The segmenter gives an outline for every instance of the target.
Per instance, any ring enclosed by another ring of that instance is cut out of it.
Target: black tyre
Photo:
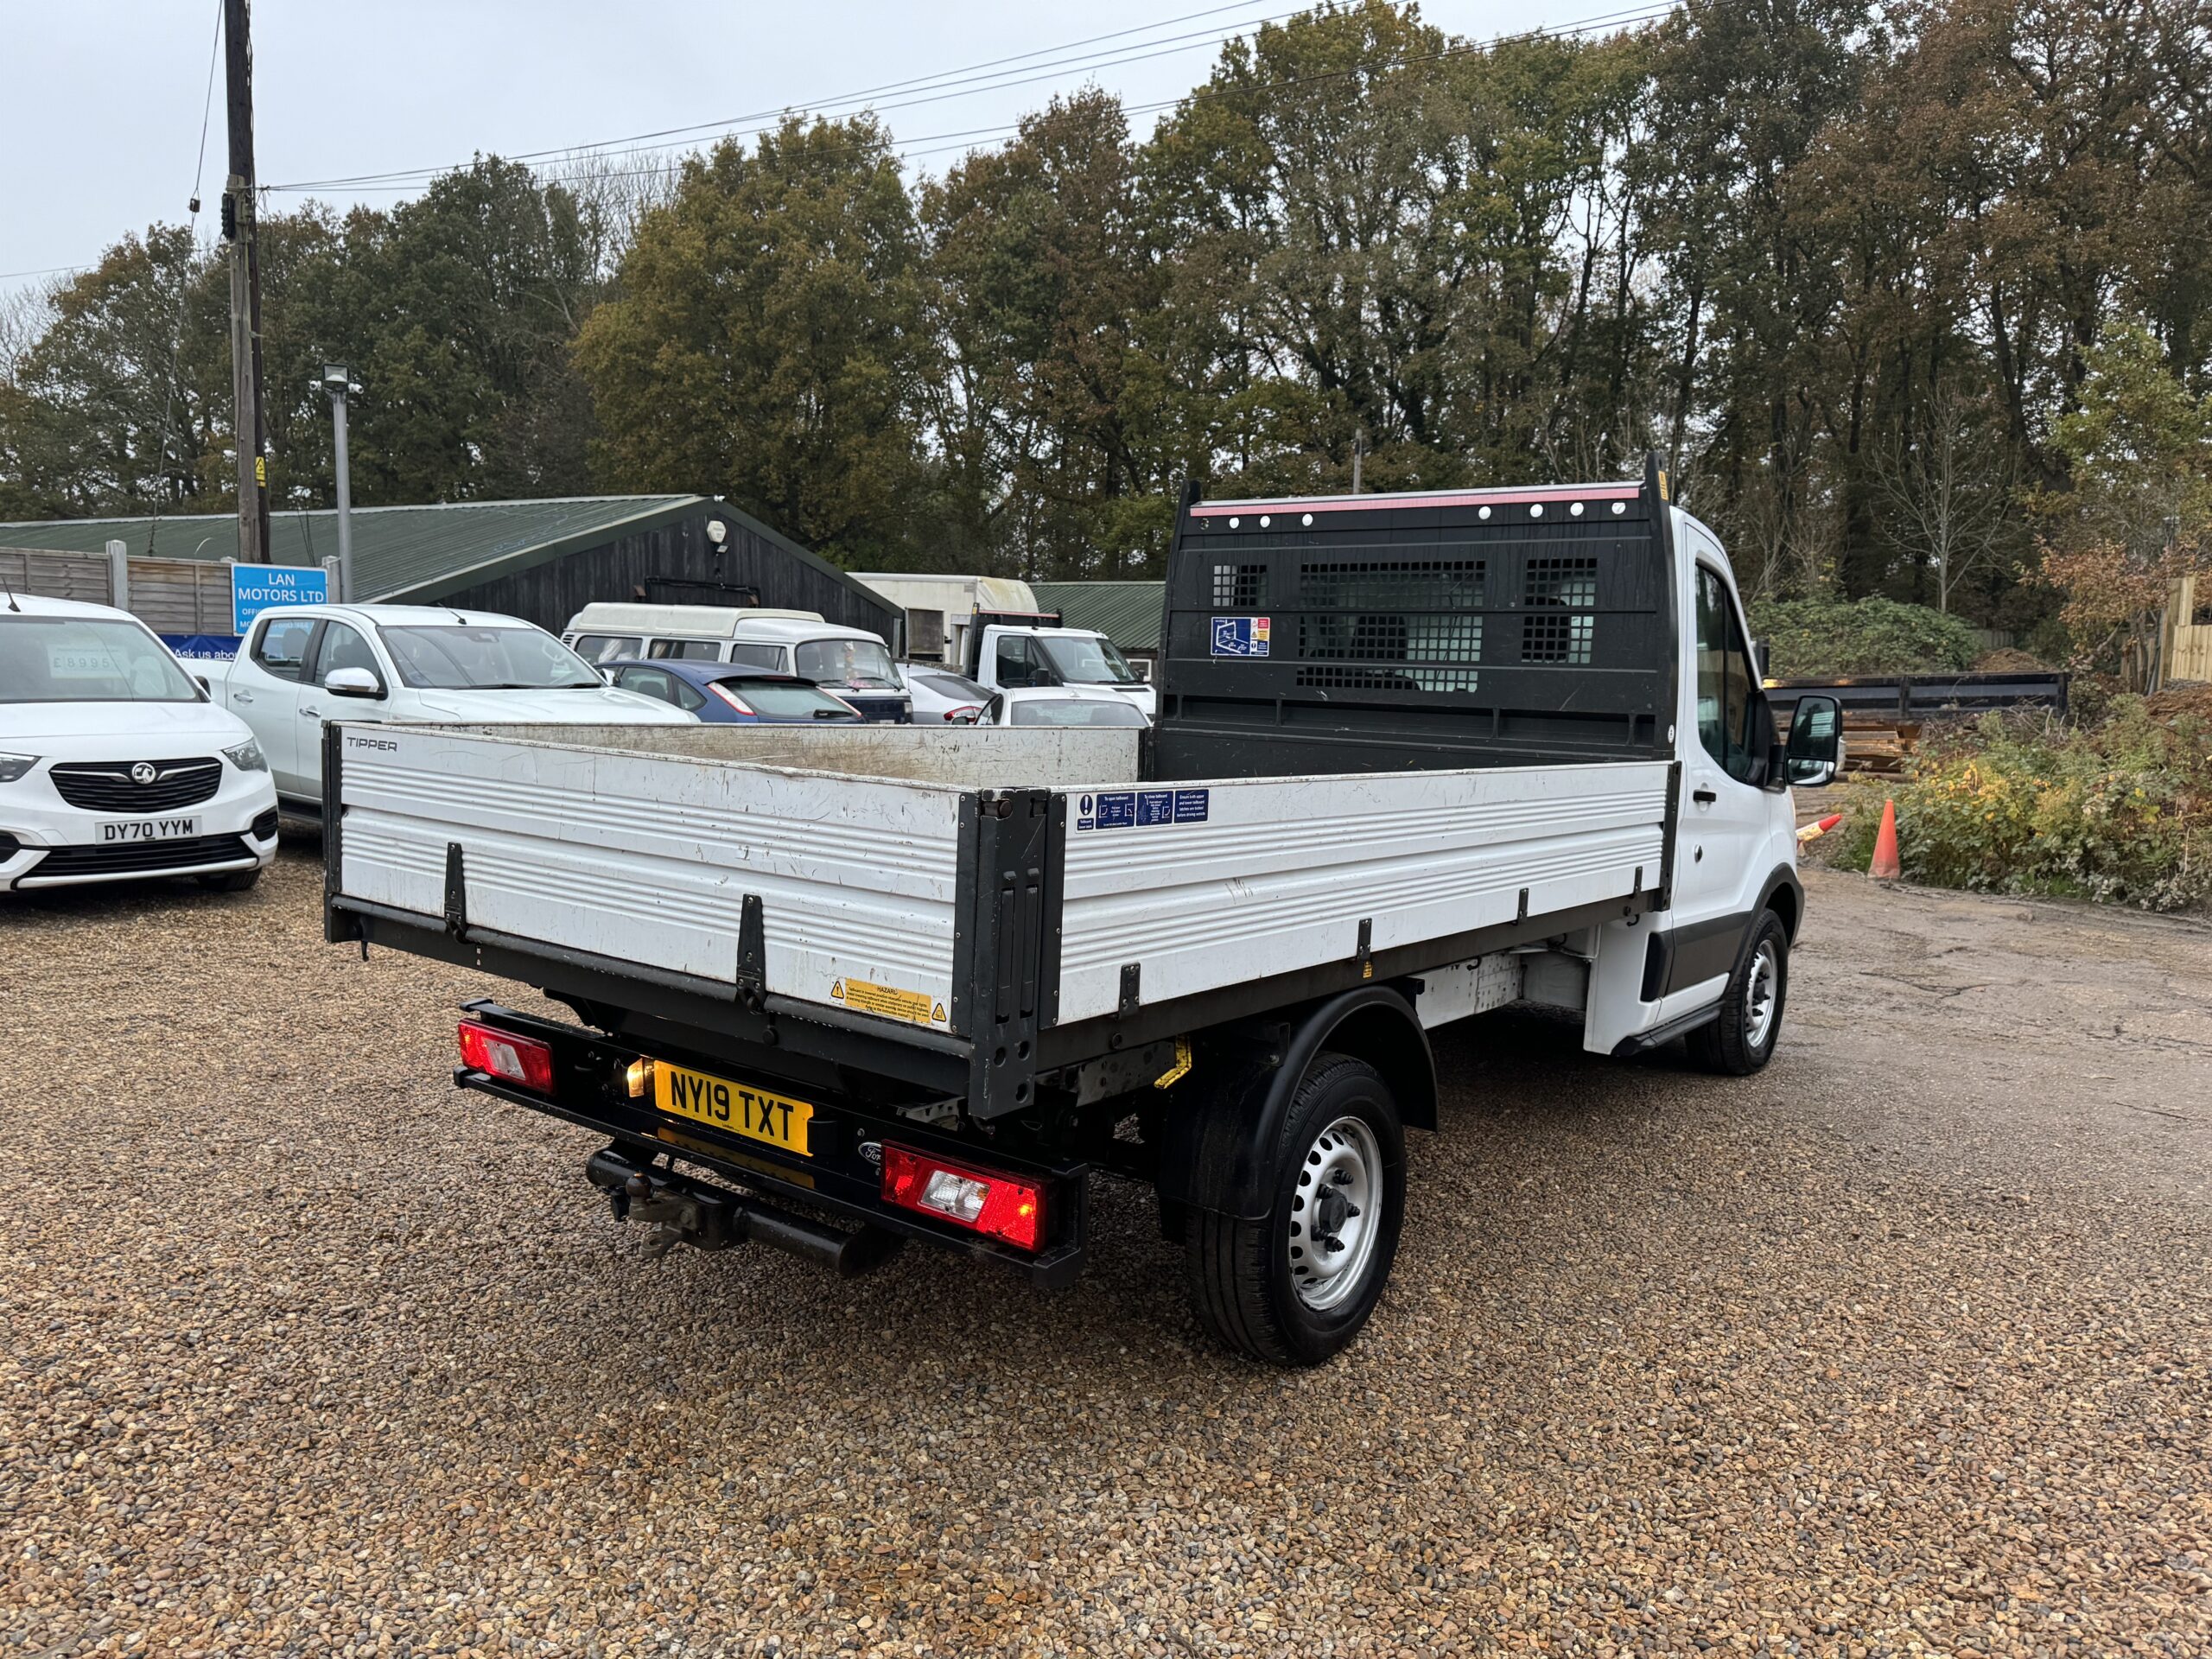
[[[201,875],[195,878],[202,887],[213,891],[234,893],[250,890],[258,882],[262,873],[259,867],[249,869],[223,872]]]
[[[1274,1149],[1269,1179],[1273,1205],[1264,1220],[1242,1221],[1193,1208],[1185,1224],[1186,1268],[1192,1301],[1203,1325],[1221,1343],[1256,1359],[1281,1365],[1315,1365],[1352,1341],[1378,1301],[1395,1256],[1404,1205],[1404,1139],[1396,1106],[1382,1078],[1366,1062],[1326,1052],[1316,1057],[1299,1085]]]
[[[1787,998],[1789,950],[1787,931],[1771,910],[1761,912],[1750,933],[1722,999],[1718,1020],[1690,1033],[1687,1040],[1692,1059],[1702,1068],[1722,1075],[1745,1076],[1762,1069],[1771,1057],[1779,1038]]]

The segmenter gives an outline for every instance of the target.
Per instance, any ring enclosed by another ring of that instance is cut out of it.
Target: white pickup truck
[[[1109,637],[1096,631],[1061,626],[1057,613],[1022,614],[976,612],[966,634],[967,655],[962,669],[968,677],[994,692],[1059,688],[1120,696],[1131,702],[1149,719],[1158,712],[1156,690],[1141,677]]]
[[[354,721],[694,724],[696,718],[662,701],[615,688],[553,636],[518,618],[441,607],[370,604],[300,606],[265,611],[251,624],[234,659],[195,664],[213,699],[247,724],[262,746],[281,802],[289,812],[319,813],[322,797],[321,721],[342,716]]]
[[[1204,1323],[1224,1344],[1275,1363],[1317,1363],[1352,1339],[1384,1287],[1403,1218],[1406,1129],[1440,1128],[1429,1028],[1518,1001],[1573,1011],[1590,1051],[1624,1057],[1684,1037],[1699,1064],[1738,1075],[1764,1065],[1779,1039],[1802,903],[1789,784],[1827,782],[1839,760],[1835,703],[1808,696],[1777,743],[1719,543],[1671,501],[1656,461],[1641,482],[1183,505],[1168,575],[1162,710],[1153,728],[626,729],[330,727],[326,741],[327,935],[466,963],[545,989],[578,1025],[472,1003],[454,1080],[604,1135],[586,1173],[658,1247],[764,1242],[849,1272],[908,1236],[952,1245],[1064,1284],[1083,1263],[1094,1174],[1149,1183]]]

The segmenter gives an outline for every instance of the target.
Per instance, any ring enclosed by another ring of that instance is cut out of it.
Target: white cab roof
[[[756,634],[751,625],[765,619],[823,623],[821,613],[806,610],[613,602],[597,602],[587,605],[570,620],[565,632],[638,633],[664,637],[725,639],[771,637]]]
[[[535,629],[536,625],[510,615],[434,605],[371,604],[322,604],[277,607],[261,613],[263,617],[281,613],[320,618],[334,618],[394,626],[504,626]]]

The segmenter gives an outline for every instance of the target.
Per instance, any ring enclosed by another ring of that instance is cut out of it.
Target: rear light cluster
[[[755,715],[755,712],[748,703],[722,683],[715,682],[709,684],[709,691],[734,711],[747,715]]]
[[[460,1050],[464,1065],[537,1093],[551,1096],[554,1087],[552,1052],[547,1043],[507,1032],[473,1020],[464,1020],[457,1027]]]
[[[925,1153],[887,1144],[883,1147],[881,1196],[888,1202],[1032,1251],[1037,1249],[1042,1229],[1041,1189],[1039,1184],[995,1172],[950,1162]]]
[[[944,711],[943,717],[945,721],[972,722],[981,715],[981,705],[962,705]]]

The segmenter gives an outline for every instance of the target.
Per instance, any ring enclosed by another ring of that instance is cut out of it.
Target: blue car
[[[598,664],[610,684],[666,702],[708,723],[862,723],[864,717],[851,703],[810,682],[788,675],[727,663],[662,658],[652,661],[620,660]]]

